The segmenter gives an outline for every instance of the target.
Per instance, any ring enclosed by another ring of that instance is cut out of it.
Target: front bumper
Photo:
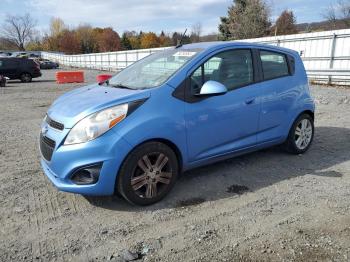
[[[37,78],[42,76],[42,73],[40,72],[35,72],[32,74],[32,78]]]
[[[51,161],[47,161],[42,156],[41,161],[41,165],[45,174],[54,185],[56,187],[62,191],[87,195],[96,195],[100,196],[105,195],[110,195],[114,194],[116,178],[121,164],[125,157],[131,149],[131,147],[126,141],[111,130],[100,137],[94,140],[81,144],[64,146],[62,138],[61,139],[62,134],[58,133],[56,138],[57,131],[51,131],[45,135],[56,141],[56,146],[52,155]],[[71,177],[77,168],[102,162],[102,167],[100,171],[99,179],[95,184],[83,185],[79,185],[72,182]]]
[[[49,179],[55,187],[61,191],[80,194],[85,195],[94,195],[99,196],[106,195],[110,195],[114,194],[114,188],[116,175],[110,174],[112,175],[107,175],[108,171],[103,173],[101,172],[98,182],[96,184],[82,185],[78,185],[73,183],[70,178],[64,179],[61,178],[50,169],[47,163],[44,159],[41,159],[41,165],[43,170],[45,174]]]

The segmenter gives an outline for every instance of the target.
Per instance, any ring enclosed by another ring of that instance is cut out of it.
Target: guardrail
[[[342,70],[330,69],[328,69],[323,70],[307,70],[308,75],[313,76],[343,76],[350,77],[350,71],[348,70]]]
[[[299,52],[302,58],[309,77],[313,81],[332,84],[332,83],[346,85],[350,85],[350,28],[344,30],[340,30],[300,34],[283,36],[269,37],[241,40],[245,42],[251,42],[274,45],[292,49]],[[41,57],[56,61],[65,66],[85,68],[113,71],[118,71],[150,54],[169,48],[169,47],[164,48],[144,49],[137,50],[103,53],[99,53],[76,55],[67,55],[43,52]]]
[[[314,83],[330,84],[341,85],[350,85],[350,70],[324,69],[322,70],[307,70],[307,74],[310,81]]]

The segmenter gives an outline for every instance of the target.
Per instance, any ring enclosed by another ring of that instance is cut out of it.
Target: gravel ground
[[[350,89],[313,86],[312,91],[317,103],[316,124],[316,134],[313,145],[307,154],[298,156],[289,155],[276,148],[265,150],[190,171],[184,174],[168,197],[158,204],[148,207],[133,207],[118,197],[90,198],[56,191],[40,169],[37,143],[39,126],[49,105],[61,94],[77,86],[76,84],[58,85],[53,81],[55,71],[43,71],[43,76],[26,85],[12,80],[6,88],[0,88],[0,261],[119,261],[136,259],[150,261],[350,261]],[[86,71],[87,82],[93,82],[98,71]]]

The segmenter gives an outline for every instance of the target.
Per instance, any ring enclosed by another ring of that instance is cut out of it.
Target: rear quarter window
[[[262,65],[264,80],[267,80],[282,77],[287,76],[289,75],[289,71],[287,59],[286,55],[280,53],[269,51],[260,51],[260,57]]]
[[[27,59],[25,63],[24,63],[26,66],[33,67],[37,66],[37,62],[36,61],[31,59]]]

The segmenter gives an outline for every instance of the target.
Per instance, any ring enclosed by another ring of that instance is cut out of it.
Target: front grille
[[[52,119],[48,116],[46,118],[46,122],[47,122],[49,126],[55,129],[61,130],[61,132],[64,128],[64,125],[63,124],[56,121]]]
[[[44,134],[40,134],[40,150],[42,155],[47,161],[51,161],[52,155],[56,145],[55,141],[45,136],[42,135]]]

